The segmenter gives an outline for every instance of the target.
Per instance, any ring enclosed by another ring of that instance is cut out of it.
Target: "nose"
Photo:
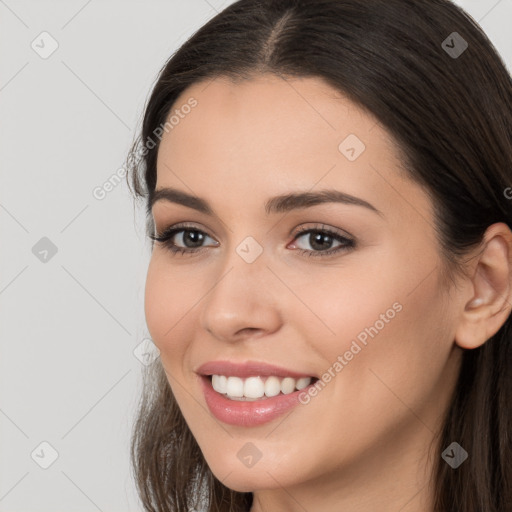
[[[279,282],[267,266],[265,259],[262,254],[255,262],[247,263],[234,251],[220,272],[215,275],[211,290],[201,302],[202,306],[200,320],[203,328],[211,335],[217,339],[226,342],[233,342],[248,338],[256,338],[273,333],[280,328],[282,316],[279,307]]]

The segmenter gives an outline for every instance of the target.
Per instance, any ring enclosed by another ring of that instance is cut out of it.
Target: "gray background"
[[[150,254],[149,243],[145,240],[143,207],[135,209],[124,179],[100,201],[92,193],[119,171],[140,121],[143,106],[160,68],[176,48],[204,23],[232,1],[211,0],[163,1],[78,0],[56,1],[0,0],[0,58],[1,156],[0,219],[2,230],[2,247],[0,251],[0,320],[1,330],[0,379],[0,512],[99,511],[125,512],[141,510],[128,463],[129,438],[144,366],[143,340],[149,338],[143,312],[145,274]],[[512,70],[512,0],[458,1],[481,25]],[[46,59],[39,56],[50,50],[54,39],[59,48]]]

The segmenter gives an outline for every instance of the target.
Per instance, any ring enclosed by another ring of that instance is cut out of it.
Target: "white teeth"
[[[295,387],[296,383],[295,379],[288,377],[287,377],[282,380],[281,385],[281,392],[284,394],[289,394],[295,391]]]
[[[305,377],[297,380],[296,385],[297,390],[299,390],[303,389],[309,385],[311,381],[311,378],[307,377]]]
[[[212,375],[212,385],[215,391],[216,391],[222,394],[225,394],[227,390],[227,380],[226,376],[220,375]]]
[[[244,379],[232,376],[216,375],[212,375],[212,386],[214,390],[221,394],[225,395],[229,398],[241,400],[254,400],[266,397],[270,398],[278,395],[281,393],[286,395],[305,388],[311,383],[312,378],[306,377],[295,379],[290,377],[280,378],[275,376],[271,376],[264,378],[258,376],[254,376]]]
[[[271,376],[266,379],[265,386],[265,396],[270,397],[277,396],[281,391],[280,379],[274,376]]]
[[[241,378],[237,377],[227,377],[227,383],[226,392],[229,396],[236,397],[240,397],[244,396],[244,382]]]
[[[244,391],[243,395],[248,398],[261,398],[264,394],[264,384],[260,377],[250,377],[245,380],[244,387]]]

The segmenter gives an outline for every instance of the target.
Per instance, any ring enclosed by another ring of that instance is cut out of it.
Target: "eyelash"
[[[149,235],[149,238],[164,245],[164,247],[174,254],[187,254],[191,255],[199,253],[208,248],[202,247],[193,249],[177,247],[171,240],[177,233],[184,232],[197,232],[212,238],[205,232],[193,226],[181,224],[165,229],[161,234],[153,235]],[[307,254],[314,257],[325,257],[354,248],[356,244],[354,240],[347,238],[332,230],[323,227],[310,228],[302,229],[294,234],[294,240],[299,237],[309,233],[318,233],[325,234],[344,244],[336,248],[325,251],[314,251],[303,249],[296,249],[302,254]]]

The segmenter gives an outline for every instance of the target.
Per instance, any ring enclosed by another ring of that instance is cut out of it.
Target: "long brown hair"
[[[421,184],[435,205],[435,230],[451,277],[462,270],[462,261],[468,250],[477,246],[489,224],[502,221],[512,227],[512,204],[505,191],[512,183],[512,81],[501,58],[476,21],[463,10],[446,0],[240,0],[230,5],[203,26],[173,54],[161,70],[145,108],[141,133],[136,137],[126,162],[136,199],[143,198],[148,206],[157,180],[156,159],[162,129],[179,94],[194,83],[222,76],[240,81],[263,71],[291,77],[320,77],[378,119],[393,137],[408,177]],[[470,456],[456,471],[441,459],[441,453],[434,453],[435,511],[466,512],[510,512],[512,508],[512,333],[510,316],[496,334],[478,349],[464,351],[458,383],[438,441],[443,449],[456,440]],[[131,455],[136,484],[145,510],[183,512],[203,506],[208,512],[249,511],[253,495],[227,489],[211,472],[176,403],[159,358],[146,374],[138,414],[133,429]],[[147,231],[153,233],[152,213],[147,209]]]

